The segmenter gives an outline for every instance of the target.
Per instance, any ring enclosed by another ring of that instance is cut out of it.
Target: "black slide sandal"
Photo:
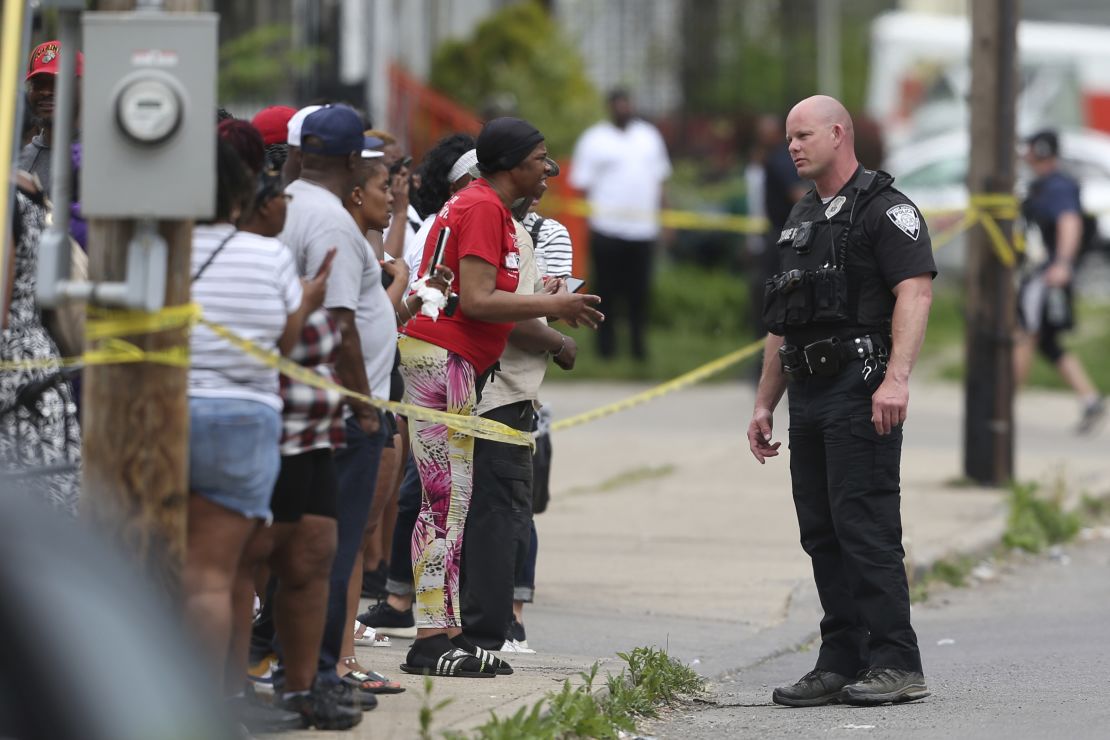
[[[497,675],[491,670],[483,670],[483,661],[466,651],[453,645],[446,635],[437,635],[433,637],[414,641],[404,664],[400,665],[400,671],[410,674],[444,677],[479,678],[493,678]]]

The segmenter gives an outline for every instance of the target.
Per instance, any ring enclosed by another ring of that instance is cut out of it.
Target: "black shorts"
[[[282,457],[280,473],[272,496],[271,507],[274,522],[282,523],[298,522],[306,514],[336,519],[337,511],[338,482],[332,449],[324,448],[296,455]]]

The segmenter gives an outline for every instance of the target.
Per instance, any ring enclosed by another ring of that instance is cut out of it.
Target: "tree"
[[[502,115],[507,106],[517,115],[530,121],[544,133],[553,156],[562,157],[570,154],[576,139],[582,130],[599,119],[603,112],[599,95],[585,73],[584,64],[576,48],[566,40],[557,25],[537,1],[533,0],[506,7],[483,21],[469,39],[446,41],[435,52],[430,78],[431,87],[478,111],[486,111],[496,102]]]
[[[249,100],[275,100],[293,98],[293,82],[313,66],[328,59],[326,50],[316,47],[294,49],[292,28],[285,24],[267,24],[248,31],[222,44],[220,50],[219,101]]]

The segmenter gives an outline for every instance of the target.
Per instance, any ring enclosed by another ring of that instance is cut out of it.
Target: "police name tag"
[[[793,240],[796,229],[794,228],[788,228],[781,230],[779,240],[778,238],[777,244],[781,244],[789,242]]]
[[[916,210],[913,206],[906,204],[901,204],[892,207],[886,211],[886,214],[893,224],[915,241],[918,237],[920,232],[920,218]]]

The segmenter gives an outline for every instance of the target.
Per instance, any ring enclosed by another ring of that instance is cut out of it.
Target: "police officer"
[[[801,177],[816,185],[796,205],[776,242],[781,271],[766,282],[764,316],[768,330],[762,374],[747,439],[758,462],[778,455],[781,442],[772,442],[773,410],[789,386],[791,478],[803,549],[810,555],[824,616],[821,622],[822,644],[814,669],[793,685],[774,689],[773,702],[790,706],[815,706],[838,702],[867,705],[915,700],[927,695],[915,632],[910,623],[910,604],[901,543],[899,473],[903,423],[907,415],[909,376],[924,338],[936,271],[927,229],[916,207],[892,186],[892,176],[863,168],[855,158],[853,124],[845,108],[833,98],[817,95],[795,105],[786,121],[790,155]]]

